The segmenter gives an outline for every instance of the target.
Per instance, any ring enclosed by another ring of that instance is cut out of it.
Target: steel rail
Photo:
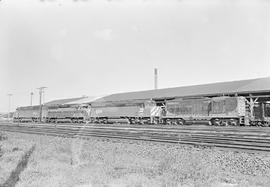
[[[234,138],[235,139],[240,137],[242,138],[238,140],[258,141],[259,139],[262,143],[262,141],[266,143],[270,143],[270,138],[269,136],[265,137],[260,137],[263,135],[259,135],[255,136],[253,133],[252,136],[247,136],[247,134],[244,135],[246,136],[242,136],[242,134],[234,134],[218,132],[217,133],[209,132],[208,133],[197,131],[193,131],[191,135],[190,132],[192,131],[176,131],[170,132],[164,131],[160,132],[156,132],[156,129],[152,129],[151,132],[149,129],[145,130],[139,129],[140,130],[125,129],[127,128],[121,129],[112,129],[92,128],[86,127],[84,128],[68,128],[68,131],[69,130],[73,130],[82,131],[80,130],[87,131],[96,131],[94,132],[103,131],[107,131],[107,130],[120,132],[124,131],[123,132],[127,131],[131,133],[138,133],[140,132],[149,133],[153,135],[156,134],[161,134],[171,136],[177,136],[181,135],[192,136],[198,135],[212,137],[216,137],[225,139],[230,138],[230,139]],[[66,130],[67,128],[51,127],[46,126],[42,127],[33,127],[37,129],[40,128],[44,129],[48,129],[57,130],[55,129],[62,130]],[[15,128],[10,126],[5,128]]]
[[[164,136],[165,134],[157,134],[155,135],[147,133],[138,132],[118,131],[113,131],[113,132],[109,130],[105,131],[92,131],[94,130],[88,131],[80,131],[80,129],[76,131],[70,129],[36,128],[29,128],[25,126],[23,130],[22,127],[4,128],[2,126],[1,130],[15,132],[31,133],[35,134],[35,133],[47,135],[64,136],[64,137],[83,136],[87,137],[92,136],[101,137],[114,138],[129,139],[142,140],[155,141],[164,142],[179,143],[192,144],[196,144],[200,145],[205,144],[218,147],[229,147],[233,148],[240,147],[243,149],[270,151],[270,142],[257,142],[261,145],[255,144],[245,143],[245,140],[241,139],[234,140],[230,139],[226,139],[218,137],[211,138],[203,136],[180,136],[176,134],[172,138],[171,134],[166,134],[168,136]]]
[[[124,124],[120,125],[116,124],[93,124],[95,123],[81,125],[83,124],[69,123],[60,123],[56,124],[48,123],[43,124],[37,123],[14,123],[11,125],[24,125],[29,126],[27,125],[42,126],[59,126],[68,127],[70,126],[75,127],[88,126],[92,127],[111,128],[125,128],[123,127],[130,128],[145,128],[154,129],[152,128],[163,130],[163,129],[174,130],[184,129],[188,130],[195,129],[213,131],[219,130],[223,131],[227,131],[234,132],[232,131],[240,132],[238,131],[245,132],[250,132],[248,131],[255,132],[262,132],[262,131],[270,133],[270,127],[259,127],[247,126],[243,127],[237,126],[217,126],[197,125],[185,125],[181,126],[173,125],[138,125]]]
[[[194,139],[179,139],[179,140],[159,138],[147,137],[127,136],[122,136],[116,135],[106,134],[94,133],[83,135],[85,134],[74,134],[72,135],[64,133],[62,134],[58,132],[29,131],[13,130],[8,130],[6,131],[32,134],[47,135],[52,136],[56,136],[72,138],[85,138],[96,137],[111,138],[124,139],[135,140],[150,141],[166,143],[171,143],[186,144],[200,146],[216,147],[234,149],[239,149],[253,151],[268,152],[270,151],[270,147],[261,147],[254,146],[252,145],[248,147],[245,145],[240,144],[238,145],[232,144],[228,144],[228,142],[219,142],[205,141],[201,139],[198,140]]]
[[[233,137],[237,136],[238,137],[242,136],[242,140],[244,138],[250,138],[267,140],[269,139],[270,141],[270,133],[251,133],[237,132],[239,133],[232,132],[212,131],[208,131],[192,130],[192,134],[198,134],[211,136],[214,134],[216,134],[220,136]],[[177,134],[181,133],[182,134],[190,134],[191,130],[184,130],[180,129],[176,130],[164,130],[160,131],[160,130],[154,128],[150,129],[146,129],[126,128],[117,128],[109,127],[111,128],[94,127],[84,126],[84,127],[77,128],[79,127],[73,128],[74,127],[68,129],[75,129],[92,130],[90,131],[96,130],[100,130],[104,131],[105,130],[118,131],[122,130],[120,131],[126,130],[130,132],[134,131],[135,132],[143,131],[143,132],[147,131],[149,132],[173,134],[177,133]],[[67,129],[63,127],[55,126],[57,127],[52,127],[52,128],[63,129]],[[49,128],[51,127],[47,126],[45,127],[41,127],[44,128]]]
[[[222,129],[213,129],[210,127],[209,127],[206,129],[194,129],[178,128],[174,129],[168,128],[155,128],[157,127],[151,128],[150,127],[144,128],[140,128],[129,126],[130,127],[124,126],[116,126],[118,127],[112,126],[91,126],[87,125],[83,126],[64,126],[58,125],[54,126],[48,125],[33,125],[36,127],[42,127],[46,126],[48,127],[65,128],[69,127],[70,128],[86,128],[105,129],[105,128],[115,130],[119,129],[123,129],[125,128],[129,130],[135,130],[137,131],[139,129],[153,131],[153,128],[155,131],[170,132],[180,132],[178,131],[185,132],[190,132],[191,130],[201,132],[209,132],[213,133],[213,132],[217,133],[224,134],[224,132],[228,132],[228,134],[233,134],[237,133],[238,137],[239,136],[241,132],[244,136],[261,136],[264,138],[270,137],[270,131],[268,132],[263,129],[262,129],[259,131],[248,131],[250,132],[242,131],[234,131],[235,129],[230,130]]]
[[[244,137],[240,138],[237,136],[231,136],[225,135],[227,136],[222,135],[222,136],[214,134],[200,134],[196,133],[188,134],[183,134],[180,132],[171,134],[161,133],[152,132],[136,131],[108,131],[107,129],[103,130],[89,129],[83,129],[84,134],[85,133],[90,133],[88,132],[95,133],[105,133],[103,132],[113,133],[115,132],[119,134],[123,133],[123,134],[127,133],[131,134],[135,134],[138,136],[160,136],[167,137],[186,138],[203,138],[207,140],[215,139],[216,141],[221,140],[234,141],[238,141],[256,144],[265,144],[270,145],[270,140],[268,139],[263,139],[254,137],[250,138],[248,138]],[[75,133],[80,133],[82,129],[73,130],[75,129],[65,129],[45,128],[35,128],[35,130],[39,130],[54,131],[58,130],[59,131],[65,131]]]

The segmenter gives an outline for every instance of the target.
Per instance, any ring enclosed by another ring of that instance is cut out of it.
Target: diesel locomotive
[[[254,106],[250,107],[245,97],[238,96],[232,97],[220,96],[222,97],[202,98],[181,98],[169,100],[159,103],[153,100],[137,100],[115,101],[100,101],[79,105],[43,106],[41,111],[39,106],[27,107],[18,107],[14,115],[14,121],[21,122],[35,122],[40,120],[40,116],[42,116],[41,121],[53,123],[67,122],[78,123],[118,123],[141,124],[157,124],[180,125],[200,124],[204,123],[209,125],[222,126],[245,126],[249,125],[256,126],[269,126],[270,122],[270,103],[254,103]]]
[[[193,124],[198,122],[201,123],[206,123],[210,125],[224,126],[233,125],[231,126],[241,125],[245,125],[247,122],[245,106],[245,97],[215,97],[213,98],[209,98],[187,99],[178,99],[166,102],[166,107],[165,114],[161,116],[163,123],[172,124],[178,124],[182,125],[186,123]]]
[[[90,122],[99,123],[104,123],[125,122],[131,124],[157,124],[161,113],[161,108],[155,105],[157,104],[152,100],[146,100],[148,101],[140,100],[133,100],[131,101],[106,102],[94,102],[91,104],[90,117]]]
[[[49,123],[64,123],[62,122],[71,123],[81,123],[85,122],[88,115],[88,110],[86,109],[88,108],[83,105],[63,105],[47,106],[42,105],[40,109],[40,106],[35,106],[21,107],[17,108],[15,112],[14,111],[13,120],[15,122],[40,122],[38,121]],[[40,118],[41,115],[41,120]]]

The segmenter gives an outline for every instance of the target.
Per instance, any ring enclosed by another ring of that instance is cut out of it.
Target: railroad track
[[[238,126],[238,127],[227,126],[227,127],[222,126],[218,126],[198,125],[187,125],[183,126],[171,125],[142,125],[118,124],[109,125],[107,124],[87,124],[88,127],[89,126],[93,127],[110,128],[138,128],[145,129],[143,128],[150,129],[154,129],[152,128],[158,129],[165,130],[163,129],[177,130],[181,129],[182,130],[201,130],[214,131],[218,131],[235,132],[239,133],[240,132],[244,132],[242,133],[249,132],[257,132],[261,133],[264,132],[270,134],[270,127],[262,127],[246,126],[242,127]],[[86,124],[81,124],[63,123],[55,124],[49,123],[51,124],[47,124],[41,123],[43,124],[35,123],[20,123],[22,124],[14,123],[10,123],[10,125],[34,126],[45,126],[43,125],[50,126],[55,126],[69,128],[79,128],[85,126]]]
[[[28,125],[18,126],[10,124],[0,124],[0,130],[4,131],[25,133],[32,134],[46,135],[66,137],[72,138],[76,137],[83,138],[96,137],[111,138],[124,139],[148,141],[170,143],[187,144],[192,145],[207,146],[242,150],[270,152],[270,130],[265,128],[256,130],[236,128],[228,128],[194,127],[168,128],[157,128],[152,126],[146,127],[138,126],[119,126],[97,125],[57,125],[34,125],[30,127]]]

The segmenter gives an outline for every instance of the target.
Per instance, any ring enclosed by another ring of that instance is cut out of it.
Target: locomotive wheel
[[[268,127],[268,123],[267,122],[263,122],[262,126],[264,127]]]
[[[157,125],[158,123],[158,119],[157,118],[153,118],[152,124]]]
[[[185,125],[185,121],[183,119],[179,119],[181,120],[178,120],[178,125]]]
[[[176,120],[172,120],[172,125],[178,125],[178,121]]]
[[[161,119],[160,124],[162,125],[166,125],[166,119]]]
[[[228,126],[228,121],[226,120],[224,120],[221,122],[221,126]]]
[[[144,121],[143,118],[140,118],[139,120],[139,124],[144,125]]]
[[[218,119],[214,119],[213,122],[214,125],[217,126],[221,126],[221,121]]]
[[[172,123],[173,122],[169,119],[166,119],[166,125],[171,125]]]
[[[132,119],[128,119],[128,124],[133,124]]]
[[[233,119],[232,118],[229,122],[229,125],[233,126],[237,126],[238,124],[237,120]]]

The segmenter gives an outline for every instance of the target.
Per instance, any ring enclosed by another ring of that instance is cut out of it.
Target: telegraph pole
[[[156,67],[154,70],[154,88],[155,90],[158,89],[158,70]]]
[[[33,98],[34,93],[32,91],[30,94],[31,98],[30,102],[30,106],[32,106],[33,102],[32,104]]]
[[[9,99],[8,113],[8,121],[10,121],[10,115],[11,101],[11,96],[13,95],[9,93],[8,95]]]
[[[39,91],[40,101],[39,99],[40,108],[40,112],[39,119],[41,123],[42,120],[42,94],[44,93],[44,89],[48,87],[41,87],[36,89],[40,90]]]
[[[45,92],[44,89],[42,94],[43,94],[42,102],[45,103]]]

